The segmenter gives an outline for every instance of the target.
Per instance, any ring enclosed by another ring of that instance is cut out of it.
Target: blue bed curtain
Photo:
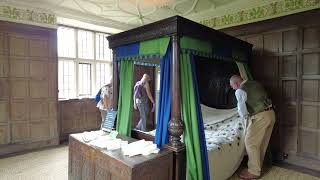
[[[200,142],[201,155],[202,163],[203,179],[206,180],[210,180],[210,175],[208,157],[208,153],[206,144],[206,140],[204,131],[204,127],[202,113],[200,103],[201,105],[200,98],[198,88],[196,71],[196,67],[195,62],[196,56],[192,55],[189,56],[191,56],[190,58],[192,70],[192,74],[194,90],[196,106],[196,108],[198,123],[199,134]]]
[[[171,79],[170,72],[171,74],[172,53],[172,49],[170,45],[169,46],[165,55],[162,59],[161,57],[160,68],[160,89],[158,101],[159,105],[158,104],[157,115],[157,127],[156,132],[155,143],[160,147],[168,143],[168,123],[170,119],[171,113]]]

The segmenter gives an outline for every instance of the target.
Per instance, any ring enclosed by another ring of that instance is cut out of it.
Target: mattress
[[[209,164],[210,174],[211,179],[216,180],[225,180],[232,176],[239,166],[243,158],[245,151],[244,140],[245,128],[245,124],[242,119],[238,116],[237,109],[224,110],[220,110],[212,108],[207,107],[202,105],[202,110],[207,147]]]
[[[208,107],[204,105],[201,105],[202,114],[204,125],[209,164],[210,176],[212,180],[225,180],[232,176],[239,166],[242,160],[245,153],[244,139],[245,131],[245,124],[243,120],[239,116],[236,108],[232,109],[217,109]],[[156,129],[151,131],[143,133],[149,134],[155,136]]]

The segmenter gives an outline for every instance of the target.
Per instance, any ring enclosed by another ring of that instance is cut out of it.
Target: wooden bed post
[[[180,96],[180,53],[179,38],[177,35],[173,35],[172,39],[173,57],[172,66],[171,79],[172,77],[171,84],[172,102],[171,115],[171,119],[169,122],[169,126],[168,128],[170,136],[170,145],[174,147],[178,147],[182,145],[181,139],[180,137],[183,133],[183,124],[181,119]]]
[[[173,59],[172,63],[171,80],[172,103],[171,114],[171,119],[169,122],[168,129],[170,137],[168,148],[174,152],[173,172],[173,180],[182,180],[186,179],[186,152],[185,145],[181,141],[180,137],[183,133],[183,123],[181,119],[181,104],[180,97],[181,99],[180,90],[180,45],[179,36],[176,34],[172,36]]]
[[[117,110],[118,104],[118,85],[119,81],[118,76],[118,71],[117,69],[118,67],[115,54],[115,49],[113,49],[113,62],[112,66],[113,72],[113,80],[112,78],[113,84],[113,93],[112,106],[114,110]]]

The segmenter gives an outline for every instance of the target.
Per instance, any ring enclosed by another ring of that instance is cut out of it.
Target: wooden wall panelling
[[[95,101],[91,100],[87,100],[84,105],[84,108],[86,112],[86,127],[83,128],[94,129],[100,126],[101,121],[101,117],[100,113],[97,108],[96,105]]]
[[[30,122],[29,110],[30,106],[29,105],[29,68],[28,47],[28,37],[21,34],[10,33],[8,34],[9,52],[9,62],[10,68],[9,72],[10,84],[10,130],[11,139],[10,144],[17,144],[30,141],[30,127],[29,120]]]
[[[288,55],[290,56],[283,56],[281,67],[281,76],[284,78],[297,78],[297,56],[293,55]]]
[[[29,96],[29,80],[23,79],[22,78],[18,79],[14,78],[10,78],[10,87],[11,98],[12,100],[25,99]]]
[[[60,140],[66,140],[69,134],[82,132],[84,131],[95,130],[99,129],[101,124],[101,116],[99,111],[94,100],[95,99],[72,99],[70,100],[65,100],[59,101],[59,106],[60,136]]]
[[[319,75],[320,71],[320,53],[311,53],[307,54],[303,54],[302,59],[302,74],[305,75]]]
[[[4,111],[7,113],[1,113],[0,120],[0,132],[1,136],[0,141],[0,155],[58,144],[58,139],[57,124],[58,120],[57,115],[57,58],[56,54],[50,51],[56,51],[56,30],[26,25],[12,23],[0,21],[0,82],[1,86],[0,95],[0,111]],[[52,92],[56,92],[56,95],[49,93],[49,88],[53,88]],[[48,73],[50,69],[54,70]]]
[[[263,36],[261,35],[252,35],[254,36],[250,36],[242,39],[243,40],[245,40],[250,43],[253,44],[253,50],[252,54],[255,55],[261,55],[263,51]]]
[[[48,70],[49,68],[48,75],[48,79],[49,85],[48,83],[49,91],[49,97],[53,99],[58,99],[58,85],[57,87],[58,81],[58,66],[57,62],[49,62],[48,65]],[[56,107],[58,107],[58,105],[56,102]]]
[[[0,145],[4,145],[9,143],[10,141],[10,135],[9,116],[9,83],[8,79],[9,73],[8,50],[8,45],[7,41],[6,34],[0,32],[0,88],[0,139]]]
[[[30,97],[33,98],[48,98],[49,94],[49,84],[47,80],[31,80],[29,86],[30,84]]]
[[[80,115],[81,110],[80,107],[80,102],[78,102],[70,100],[71,101],[59,101],[59,108],[61,127],[61,132],[62,136],[64,133],[70,133],[74,130],[72,129],[77,127],[75,122],[80,121]]]
[[[301,114],[302,117],[300,123],[301,125],[299,130],[300,134],[299,139],[299,147],[300,149],[299,154],[303,156],[308,157],[315,159],[320,160],[320,143],[320,127],[319,129],[320,120],[319,116],[320,110],[320,63],[320,55],[319,51],[320,45],[320,26],[319,25],[315,26],[307,26],[301,29],[302,42],[301,43],[301,61],[302,66],[301,79],[302,84],[301,87],[302,91],[301,96],[302,101],[301,106],[302,111]]]
[[[296,129],[296,127],[289,127],[283,126],[281,127],[280,128],[280,134],[281,138],[279,141],[281,145],[280,148],[280,152],[283,152],[291,154],[296,154],[298,149],[297,144],[298,135]]]
[[[7,123],[9,118],[9,115],[8,110],[9,110],[7,101],[0,101],[0,123]]]
[[[5,145],[9,143],[10,141],[10,137],[9,132],[10,134],[10,128],[8,124],[9,123],[1,123],[0,128],[0,145]]]
[[[21,34],[22,35],[10,33],[9,38],[9,55],[12,57],[27,57],[28,49],[28,37]]]
[[[17,143],[22,142],[20,143],[27,142],[30,140],[30,126],[29,122],[12,122],[11,124],[10,122],[11,128],[11,143]]]
[[[2,78],[0,78],[0,87],[1,85],[0,94],[0,99],[4,100],[8,100],[9,98],[10,89],[9,85],[8,78],[4,77]]]
[[[273,133],[271,143],[275,152],[283,152],[289,154],[288,159],[284,161],[289,163],[317,170],[320,170],[320,67],[320,22],[316,19],[320,19],[320,11],[317,10],[261,22],[225,29],[224,31],[231,35],[236,36],[253,44],[254,51],[250,65],[255,78],[263,84],[271,95],[272,100],[276,107],[277,121]]]
[[[30,138],[33,140],[44,140],[50,137],[51,134],[50,133],[49,122],[45,120],[41,121],[35,122],[30,122],[30,130],[31,128],[30,134]]]
[[[264,33],[263,40],[263,53],[266,54],[271,54],[280,52],[282,48],[282,44],[281,43],[282,39],[281,32],[273,32],[265,34]]]
[[[303,29],[300,27],[298,27],[297,33],[298,31],[297,37],[298,35],[297,48],[297,76],[298,94],[297,100],[298,106],[297,112],[296,114],[298,118],[297,119],[297,132],[298,136],[297,145],[297,154],[298,156],[301,151],[301,133],[300,128],[301,130],[302,111],[302,82],[303,84],[302,77],[302,60],[303,34]]]
[[[308,28],[304,29],[303,34],[303,49],[307,49],[320,48],[320,41],[318,37],[320,36],[320,31],[319,27],[310,27],[312,28]]]
[[[29,76],[29,63],[27,59],[23,58],[19,58],[11,57],[10,55],[10,77],[14,78],[25,78]]]

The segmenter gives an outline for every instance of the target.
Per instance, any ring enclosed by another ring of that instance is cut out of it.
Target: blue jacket
[[[100,94],[101,96],[101,87],[100,89],[96,95],[95,98],[95,102],[98,103],[101,99]]]

